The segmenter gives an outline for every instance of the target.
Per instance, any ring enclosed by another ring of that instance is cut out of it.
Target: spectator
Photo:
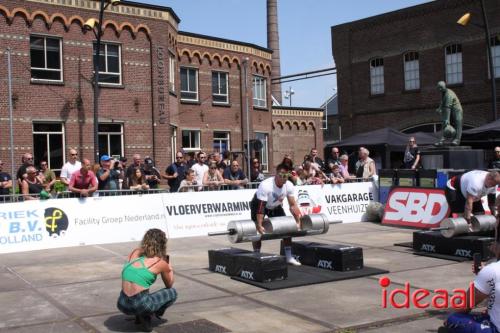
[[[417,146],[416,141],[414,137],[410,137],[409,139],[409,143],[407,144],[403,160],[403,168],[406,169],[415,169],[419,168],[420,164],[420,152]]]
[[[329,179],[332,184],[337,184],[344,183],[345,181],[342,175],[340,170],[340,166],[338,164],[330,163],[329,166],[331,170],[331,172],[329,176]]]
[[[69,152],[68,162],[66,162],[63,166],[61,171],[60,178],[61,182],[67,186],[69,185],[72,174],[76,172],[77,171],[81,170],[82,166],[81,162],[78,161],[78,152],[74,149],[70,149]]]
[[[195,173],[195,177],[196,183],[201,187],[197,190],[202,190],[203,178],[208,169],[208,167],[205,163],[207,155],[203,152],[202,151],[197,153],[197,163],[192,166],[191,168],[194,172]]]
[[[333,147],[331,150],[331,157],[328,161],[328,164],[332,163],[337,165],[341,165],[340,155],[340,151],[338,147]]]
[[[238,161],[234,160],[231,164],[230,168],[226,168],[223,175],[224,181],[225,184],[230,185],[229,189],[242,189],[248,182],[248,180],[246,176],[243,172],[239,165]]]
[[[147,190],[149,189],[149,185],[147,183],[140,167],[136,167],[132,176],[130,186],[129,185],[130,190]]]
[[[362,178],[365,180],[367,180],[375,175],[376,175],[376,168],[375,163],[369,156],[369,150],[361,146],[358,153],[359,160],[356,164],[356,178]]]
[[[230,152],[226,150],[222,154],[222,159],[218,166],[221,171],[222,174],[230,165],[231,163],[230,156]]]
[[[0,160],[0,196],[1,196],[9,195],[10,189],[13,187],[11,175],[3,171],[4,162]],[[4,197],[0,197],[0,202],[7,201],[9,201]]]
[[[195,177],[195,171],[191,169],[187,169],[185,173],[184,178],[181,182],[179,188],[178,192],[191,192],[198,191],[198,186],[194,185],[198,185],[197,181]]]
[[[325,166],[326,167],[323,160],[318,156],[318,152],[316,148],[312,148],[310,153],[311,159],[312,157],[312,162],[316,163],[319,166],[320,170],[325,170]]]
[[[176,154],[176,161],[166,168],[165,175],[162,175],[162,178],[167,179],[168,184],[170,188],[170,192],[177,192],[179,188],[181,182],[185,176],[185,171],[188,169],[184,161],[184,154],[179,150]]]
[[[215,161],[215,158],[214,153],[210,153],[209,155],[208,153],[207,161],[206,159],[205,164],[210,165],[211,163],[211,162]]]
[[[220,153],[221,152],[215,152],[214,155],[214,161],[216,162],[218,170],[222,174],[225,169],[225,165],[226,164],[222,165],[222,157]]]
[[[252,161],[252,166],[250,176],[251,174],[251,182],[254,183],[259,183],[265,179],[265,177],[262,171],[262,168],[258,159],[257,158],[253,158]]]
[[[217,168],[217,164],[214,159],[210,164],[209,162],[209,167],[208,171],[204,174],[203,181],[203,185],[208,187],[209,190],[218,190],[220,185],[224,184],[224,180]]]
[[[26,177],[22,181],[22,193],[25,200],[36,200],[39,198],[36,196],[30,196],[33,194],[39,195],[44,189],[42,182],[37,176],[37,169],[33,166],[28,166],[26,169]]]
[[[129,189],[128,178],[126,175],[126,170],[128,169],[127,164],[127,158],[123,156],[119,158],[120,165],[121,177],[120,177],[122,185],[121,186],[122,189]]]
[[[94,192],[98,189],[98,183],[97,179],[95,175],[91,170],[91,162],[87,159],[82,159],[82,165],[79,171],[73,173],[70,180],[69,185],[69,190],[74,193],[81,197],[87,197],[92,196]]]
[[[127,180],[127,184],[130,184],[132,175],[134,175],[136,167],[137,168],[141,168],[141,171],[144,175],[144,164],[140,163],[142,162],[141,155],[139,154],[134,154],[133,157],[133,161],[131,165],[126,168],[125,177]]]
[[[17,180],[20,191],[22,187],[22,181],[27,175],[26,169],[30,166],[33,166],[33,157],[31,153],[24,153],[22,157],[22,164],[19,168],[17,172]]]
[[[121,176],[121,171],[114,168],[119,166],[107,155],[102,155],[100,159],[101,163],[101,168],[98,170],[96,175],[98,180],[98,190],[115,191],[119,190],[119,180]]]
[[[48,192],[52,191],[54,185],[57,180],[56,179],[55,172],[48,168],[48,162],[44,160],[43,159],[40,163],[40,173],[41,173],[40,177],[44,186],[44,187]]]
[[[303,173],[304,185],[320,185],[324,184],[324,183],[321,177],[317,177],[320,171],[315,168],[317,168],[312,161],[308,158],[309,159],[304,162],[303,169]]]
[[[303,168],[302,166],[298,166],[291,172],[291,176],[290,178],[292,183],[297,186],[300,186],[304,184],[304,182],[302,178],[303,176]]]
[[[500,170],[500,146],[498,146],[494,148],[495,155],[491,162],[490,163],[489,168],[492,169],[496,169]]]
[[[340,166],[339,164],[340,171],[344,180],[347,180],[351,178],[350,174],[348,169],[349,159],[347,155],[343,154],[344,155],[341,155],[339,159],[340,161]]]
[[[294,163],[290,155],[289,154],[285,154],[283,159],[281,163],[282,164],[286,164],[289,168],[293,169],[294,167]],[[310,155],[306,155],[307,157]]]
[[[146,157],[144,161],[144,168],[143,172],[147,183],[148,183],[150,189],[158,189],[160,183],[161,175],[158,169],[154,166],[154,162],[150,157]]]
[[[196,164],[195,153],[193,152],[186,152],[184,158],[185,158],[185,162],[188,169],[191,168],[192,168],[193,165]]]

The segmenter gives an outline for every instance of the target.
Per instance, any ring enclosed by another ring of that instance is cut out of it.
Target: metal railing
[[[0,203],[9,203],[33,200],[26,197],[30,197],[39,200],[73,198],[78,198],[82,197],[78,193],[74,193],[69,191],[64,191],[62,192],[50,192],[48,196],[41,197],[40,194],[30,194],[26,195],[22,194],[18,194],[0,195]],[[261,182],[253,182],[239,187],[227,184],[215,185],[192,185],[183,187],[184,191],[180,189],[178,192],[221,191],[244,189],[257,189],[260,183]],[[131,195],[143,195],[163,193],[170,193],[169,189],[159,189],[137,190],[124,189],[120,190],[100,190],[93,193],[92,197],[120,196]],[[368,179],[358,178],[353,178],[346,180],[346,183],[359,182],[369,182],[373,181],[372,177]],[[326,183],[323,185],[336,185],[334,184]],[[310,184],[304,184],[298,186],[308,185]]]

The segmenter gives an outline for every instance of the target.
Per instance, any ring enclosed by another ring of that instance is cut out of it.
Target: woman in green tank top
[[[117,304],[118,309],[126,315],[136,315],[136,324],[142,325],[142,331],[151,332],[151,318],[154,314],[158,319],[162,316],[167,308],[174,303],[177,297],[176,289],[172,288],[174,281],[173,271],[169,261],[169,257],[166,252],[167,239],[165,234],[162,230],[156,229],[151,229],[146,232],[141,243],[141,247],[133,250],[123,268],[122,273],[122,289]],[[149,293],[149,288],[155,282],[157,275],[161,276],[166,288],[161,289],[153,293]]]

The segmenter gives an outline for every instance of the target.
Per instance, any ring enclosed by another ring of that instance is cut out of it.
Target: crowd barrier
[[[139,241],[147,229],[159,228],[165,231],[170,238],[203,236],[210,232],[225,230],[228,222],[232,220],[250,219],[250,202],[256,189],[242,189],[235,191],[221,191],[216,193],[209,191],[172,193],[134,194],[122,196],[114,195],[99,196],[84,198],[68,198],[2,203],[0,211],[0,253],[6,253],[72,246],[135,241]],[[324,213],[334,220],[341,220],[345,223],[364,221],[367,204],[378,200],[378,191],[374,182],[356,182],[333,185],[308,185],[295,187],[295,195],[302,213]],[[284,210],[290,215],[286,199]]]

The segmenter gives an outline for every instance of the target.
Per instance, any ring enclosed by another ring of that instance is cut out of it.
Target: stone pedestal
[[[437,147],[431,146],[429,147],[425,147],[421,149],[421,155],[423,168],[428,169],[482,169],[485,167],[484,162],[484,151],[481,149],[473,149],[469,146],[445,146]]]

